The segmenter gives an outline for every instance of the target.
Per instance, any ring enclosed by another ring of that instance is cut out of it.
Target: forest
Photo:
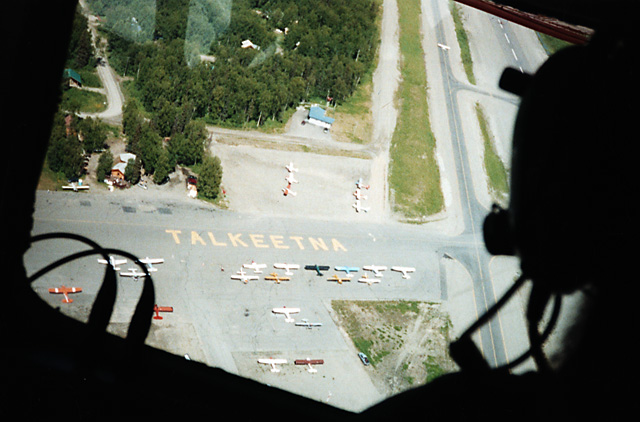
[[[222,124],[239,127],[251,122],[254,126],[264,124],[267,119],[282,120],[287,109],[296,106],[302,101],[327,99],[334,103],[340,103],[349,97],[357,87],[362,76],[373,64],[378,43],[377,16],[379,5],[377,0],[351,0],[347,2],[328,0],[310,0],[302,2],[290,0],[164,0],[135,2],[131,0],[90,0],[89,4],[94,12],[100,16],[108,33],[110,62],[121,75],[135,78],[133,93],[145,111],[154,115],[162,114],[167,122],[187,114],[187,121],[198,118],[212,124]],[[173,124],[157,128],[161,136],[172,136]],[[252,47],[242,48],[244,40],[251,40]],[[207,55],[207,60],[200,60],[200,54]]]

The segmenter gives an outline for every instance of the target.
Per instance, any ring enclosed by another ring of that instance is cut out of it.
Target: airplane
[[[359,178],[355,183],[357,188],[360,189],[364,188],[365,189],[369,189],[370,187],[370,185],[363,185],[362,178]]]
[[[363,266],[363,270],[368,271],[372,271],[376,277],[383,277],[383,274],[380,272],[388,269],[387,268],[386,266],[366,265],[367,266]]]
[[[277,274],[277,273],[274,272],[269,275],[270,276],[265,276],[265,280],[273,280],[277,283],[275,284],[280,284],[280,281],[286,281],[290,280],[290,277],[282,277]]]
[[[352,205],[358,213],[361,211],[367,212],[371,209],[368,207],[362,207],[361,204],[360,200],[356,200],[355,204]]]
[[[159,315],[159,312],[173,312],[173,307],[161,306],[157,306],[159,305],[155,304],[153,310],[155,314],[152,319],[161,320],[163,319],[163,317]]]
[[[322,274],[321,271],[327,271],[331,268],[328,266],[320,265],[314,264],[316,265],[305,265],[305,270],[312,270],[316,271],[318,277],[319,276],[323,276],[323,272]]]
[[[341,284],[344,282],[350,282],[351,280],[351,278],[347,277],[341,278],[343,277],[339,277],[336,275],[334,275],[326,280],[331,281],[335,281],[339,284]]]
[[[293,173],[289,173],[285,179],[289,184],[294,183],[299,183],[299,181],[295,179]]]
[[[321,327],[322,325],[323,324],[319,322],[313,323],[311,323],[307,320],[309,319],[302,319],[302,322],[296,322],[295,325],[298,326],[303,326],[309,329],[311,329],[314,327]]]
[[[336,266],[335,269],[337,271],[342,271],[346,272],[346,276],[350,278],[352,276],[351,272],[358,272],[360,269],[357,267],[340,266]]]
[[[63,294],[65,298],[61,301],[64,303],[72,303],[73,301],[74,300],[69,298],[68,294],[73,293],[77,293],[82,292],[82,288],[74,287],[67,287],[63,285],[60,287],[56,288],[52,288],[48,289],[49,293],[58,294]]]
[[[372,278],[368,277],[368,274],[364,274],[362,278],[358,279],[358,282],[366,283],[370,286],[374,283],[380,283],[380,280],[376,278]]]
[[[147,274],[138,272],[137,268],[129,268],[129,272],[120,272],[121,277],[122,276],[129,277],[133,277],[136,282],[140,277],[145,277],[146,275]]]
[[[353,194],[356,199],[356,200],[367,199],[367,196],[361,194],[361,189],[356,189]]]
[[[306,358],[308,359],[298,359],[293,362],[297,365],[307,365],[308,367],[307,371],[310,373],[316,373],[317,371],[316,369],[311,366],[313,365],[324,364],[324,360],[320,359],[312,359]]]
[[[252,260],[251,264],[243,264],[243,268],[247,268],[255,270],[254,271],[254,273],[262,273],[261,269],[266,268],[266,264],[258,264],[254,261]]]
[[[293,195],[291,196],[296,196],[297,194],[298,193],[291,190],[290,191],[291,185],[291,183],[289,183],[286,188],[284,188],[282,189],[284,197],[285,196],[287,196],[289,194]]]
[[[274,263],[274,268],[280,269],[284,269],[286,270],[285,274],[288,275],[292,275],[294,274],[290,271],[293,269],[299,269],[299,265],[297,264],[278,263]]]
[[[231,279],[243,281],[246,285],[250,280],[257,280],[260,278],[257,276],[250,276],[243,272],[245,271],[240,270],[235,275],[231,275]]]
[[[293,162],[289,162],[291,163],[287,166],[284,167],[291,173],[292,172],[297,172],[298,170],[299,169],[295,168],[294,169]]]
[[[62,186],[62,189],[65,190],[72,190],[75,192],[77,192],[81,190],[86,190],[90,189],[90,186],[88,185],[78,185],[78,184],[74,182],[69,185]]]
[[[162,258],[158,258],[156,259],[147,257],[143,259],[138,260],[142,263],[146,265],[149,272],[156,271],[157,271],[157,268],[153,267],[153,264],[157,264],[164,263],[164,259]]]
[[[274,308],[273,307],[272,312],[276,314],[285,314],[285,322],[292,322],[296,321],[289,315],[292,313],[298,313],[300,312],[300,308],[286,308],[286,306],[281,307],[283,308]]]
[[[409,267],[403,267],[395,266],[390,268],[393,271],[397,271],[402,273],[404,279],[409,279],[410,277],[407,273],[416,271],[415,270],[415,268]]]
[[[125,263],[128,261],[125,259],[117,259],[112,256],[109,256],[109,261],[108,261],[104,259],[98,259],[97,261],[102,264],[110,264],[114,269],[114,270],[118,271],[121,269],[117,266]]]
[[[284,364],[288,363],[286,359],[262,358],[258,359],[258,363],[271,365],[271,372],[280,372],[280,369],[275,366],[277,365]]]

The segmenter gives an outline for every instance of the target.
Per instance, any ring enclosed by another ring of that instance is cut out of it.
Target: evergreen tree
[[[216,156],[212,157],[208,156],[204,158],[198,181],[198,195],[206,199],[214,200],[220,195],[220,187],[222,180],[222,167],[220,159]]]

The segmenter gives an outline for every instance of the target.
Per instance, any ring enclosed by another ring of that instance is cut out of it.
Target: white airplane
[[[162,258],[151,258],[147,257],[143,259],[138,260],[142,263],[146,265],[149,272],[156,271],[157,271],[157,268],[153,267],[153,264],[157,264],[164,263],[164,259]]]
[[[253,261],[249,264],[243,264],[243,268],[253,269],[254,271],[254,273],[262,273],[261,269],[262,269],[266,268],[266,264],[258,264],[254,261]]]
[[[65,190],[72,190],[75,192],[77,192],[81,190],[86,190],[90,189],[90,186],[88,185],[78,185],[78,184],[74,182],[69,185],[62,186],[62,189]]]
[[[136,281],[141,277],[145,277],[145,273],[138,272],[137,268],[129,268],[129,272],[120,272],[121,277],[122,276],[135,278],[133,279]]]
[[[299,269],[300,265],[296,264],[278,263],[274,263],[274,268],[279,269],[284,269],[286,270],[285,274],[288,275],[292,275],[294,274],[290,271],[293,269]]]
[[[361,189],[356,189],[353,194],[356,199],[356,200],[367,199],[367,196],[361,194]]]
[[[243,281],[246,285],[250,280],[257,280],[260,278],[257,276],[249,276],[244,272],[242,268],[241,267],[240,271],[237,271],[235,275],[231,275],[231,279]]]
[[[313,323],[309,322],[308,319],[302,319],[302,322],[297,322],[296,321],[295,326],[303,326],[309,329],[311,329],[314,327],[321,327],[322,325],[323,324],[319,322]]]
[[[356,200],[356,203],[352,205],[355,208],[356,212],[365,211],[363,212],[367,212],[371,209],[368,207],[362,207],[361,204],[360,200]]]
[[[112,256],[109,256],[109,261],[102,259],[97,259],[98,262],[102,264],[109,264],[115,269],[113,270],[119,271],[120,269],[119,265],[126,263],[128,261],[125,259],[117,259]]]
[[[383,277],[383,273],[382,275],[381,271],[387,270],[387,267],[385,266],[369,265],[365,265],[364,267],[363,265],[363,270],[367,271],[371,271],[374,273],[375,277]]]
[[[285,316],[285,322],[294,322],[295,320],[289,315],[293,313],[298,313],[300,312],[300,308],[287,308],[284,306],[281,308],[274,308],[273,307],[272,312],[276,314],[284,314]]]
[[[415,270],[415,268],[411,267],[404,267],[395,266],[391,267],[392,272],[393,271],[401,272],[403,276],[404,279],[409,279],[410,277],[407,273],[416,271]]]
[[[293,166],[293,162],[289,162],[291,163],[287,166],[284,167],[291,173],[292,172],[296,172],[299,170]]]
[[[358,279],[358,282],[365,283],[366,283],[370,286],[374,283],[380,283],[380,280],[376,278],[371,278],[366,274],[364,274],[362,278]]]
[[[365,189],[369,189],[370,187],[370,185],[363,185],[362,178],[359,178],[355,183],[357,188],[360,189],[364,188]]]
[[[296,196],[297,194],[297,192],[295,192],[290,189],[291,185],[290,182],[287,187],[282,189],[283,195],[286,196],[290,194],[293,196]]]
[[[295,179],[293,173],[289,173],[285,179],[289,184],[294,183],[299,183],[299,181]]]
[[[263,358],[259,359],[258,358],[258,363],[271,365],[271,372],[280,372],[280,369],[276,367],[276,365],[287,364],[287,360],[285,359]]]

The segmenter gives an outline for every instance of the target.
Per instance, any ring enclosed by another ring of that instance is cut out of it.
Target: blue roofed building
[[[309,111],[308,118],[308,122],[315,125],[320,126],[329,130],[335,119],[325,115],[325,110],[318,106],[312,106]]]

